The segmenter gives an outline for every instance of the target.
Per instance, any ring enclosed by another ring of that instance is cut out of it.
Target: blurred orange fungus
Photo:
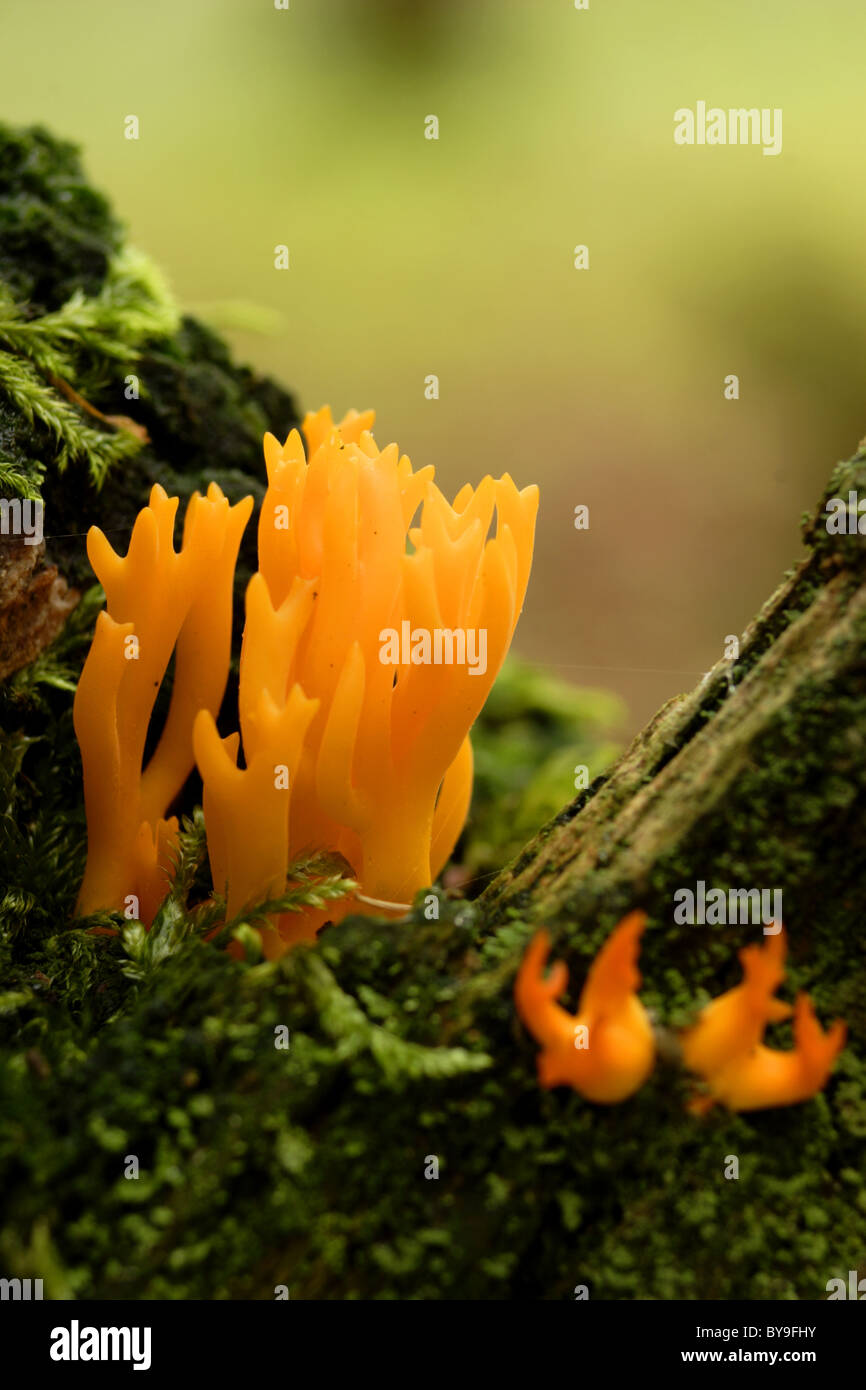
[[[546,931],[538,932],[528,946],[515,982],[515,1001],[519,1016],[543,1049],[538,1058],[539,1081],[544,1088],[568,1083],[586,1098],[599,1103],[614,1103],[630,1097],[646,1080],[654,1066],[655,1046],[650,1019],[636,993],[641,981],[636,962],[646,915],[634,910],[619,923],[594,960],[580,996],[577,1014],[573,1016],[556,1001],[568,985],[568,969],[562,961],[555,964],[546,979],[543,974],[551,943]]]
[[[744,974],[743,982],[711,1002],[701,1012],[694,1026],[681,1037],[684,1062],[705,1081],[710,1095],[696,1099],[694,1108],[700,1110],[718,1100],[733,1110],[750,1110],[793,1104],[813,1097],[826,1083],[846,1037],[845,1023],[837,1020],[825,1034],[816,1017],[808,995],[800,993],[793,1007],[773,997],[785,974],[786,936],[780,925],[778,932],[768,938],[763,947],[752,944],[739,952]],[[787,1051],[772,1050],[762,1043],[766,1025],[793,1016],[794,1049]]]
[[[826,1083],[847,1035],[844,1023],[837,1020],[825,1034],[807,995],[800,993],[793,1007],[773,997],[784,978],[785,936],[781,924],[764,946],[748,946],[739,953],[744,970],[744,982],[707,1004],[694,1025],[679,1037],[684,1065],[703,1078],[708,1091],[690,1104],[694,1113],[703,1113],[717,1100],[738,1111],[784,1106],[812,1098]],[[567,966],[558,961],[545,979],[544,970],[551,945],[546,931],[536,933],[526,950],[515,981],[515,1003],[520,1018],[543,1049],[538,1058],[539,1081],[546,1088],[567,1083],[589,1100],[605,1103],[626,1099],[643,1084],[652,1070],[655,1049],[650,1021],[635,992],[641,983],[636,964],[639,940],[647,918],[636,910],[621,921],[592,964],[574,1017],[556,1002],[568,984]],[[794,1050],[776,1051],[762,1044],[766,1025],[793,1016]]]

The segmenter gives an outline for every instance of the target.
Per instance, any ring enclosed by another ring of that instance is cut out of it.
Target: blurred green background
[[[433,462],[445,490],[506,469],[543,490],[536,561],[516,650],[579,684],[607,686],[627,698],[631,730],[722,656],[725,634],[738,633],[799,551],[798,516],[815,502],[831,466],[866,434],[863,82],[866,10],[861,0],[792,5],[790,0],[695,5],[693,0],[593,0],[587,12],[564,0],[293,0],[285,12],[268,0],[2,0],[0,7],[0,120],[41,123],[83,145],[87,170],[128,224],[133,241],[164,267],[181,304],[224,330],[240,356],[292,386],[304,407],[376,407],[380,445],[395,437],[417,466]],[[672,113],[701,99],[709,105],[783,108],[783,153],[771,159],[757,147],[675,147]],[[725,374],[739,374],[741,399],[723,399]],[[577,503],[590,505],[590,531],[573,529]],[[573,269],[575,244],[590,246],[590,270]],[[274,269],[275,244],[290,246],[290,270]],[[139,141],[124,139],[124,117],[139,117]],[[425,376],[439,376],[440,399],[424,399]],[[439,141],[423,138],[428,114],[440,119]],[[244,306],[259,306],[258,332]]]

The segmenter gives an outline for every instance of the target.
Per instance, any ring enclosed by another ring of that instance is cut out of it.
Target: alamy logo
[[[380,647],[379,658],[381,663],[387,665],[401,665],[456,664],[469,666],[469,675],[483,675],[487,668],[487,629],[413,629],[409,620],[402,620],[400,634],[393,628],[382,629],[379,634]]]
[[[714,107],[707,108],[705,101],[697,101],[695,112],[690,108],[679,108],[674,114],[674,141],[679,145],[729,145],[762,144],[764,155],[779,155],[782,149],[782,109],[732,108],[727,110]]]
[[[44,505],[41,500],[22,499],[17,497],[12,499],[0,498],[0,534],[22,536],[26,545],[39,545],[43,539],[43,523]]]
[[[0,1278],[0,1300],[26,1301],[43,1299],[43,1279]]]
[[[151,1364],[151,1327],[80,1327],[78,1320],[73,1319],[69,1328],[61,1326],[53,1328],[51,1333],[50,1358],[56,1361],[133,1361],[133,1370],[148,1370]]]
[[[783,917],[781,889],[731,889],[727,892],[723,889],[711,889],[707,892],[705,881],[698,881],[694,892],[690,889],[679,889],[674,892],[674,921],[678,924],[699,925],[753,924],[764,923],[764,935],[779,934]]]
[[[826,528],[828,534],[866,534],[866,498],[860,499],[856,490],[849,490],[847,502],[839,496],[828,499],[825,509],[827,513]]]
[[[845,1281],[841,1278],[833,1278],[828,1281],[825,1287],[829,1296],[828,1301],[849,1299],[859,1301],[866,1301],[866,1278],[858,1279],[858,1274],[856,1270],[848,1270],[848,1285],[846,1290]]]

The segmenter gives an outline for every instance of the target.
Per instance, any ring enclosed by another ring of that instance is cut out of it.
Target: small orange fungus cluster
[[[683,1061],[704,1083],[706,1090],[692,1106],[700,1112],[718,1100],[732,1110],[745,1111],[793,1104],[813,1097],[826,1083],[847,1035],[844,1023],[837,1020],[825,1034],[806,994],[800,994],[793,1007],[774,997],[785,976],[786,936],[781,926],[762,946],[752,945],[740,951],[744,982],[709,1003],[680,1039]],[[556,1002],[567,986],[568,968],[560,961],[544,976],[551,941],[544,930],[537,933],[527,948],[515,982],[515,1002],[519,1016],[543,1049],[538,1058],[539,1081],[545,1088],[567,1083],[592,1102],[609,1103],[626,1099],[642,1085],[654,1067],[655,1045],[649,1018],[637,995],[640,982],[636,961],[646,914],[634,911],[620,922],[592,964],[574,1016]],[[785,1052],[769,1048],[762,1042],[767,1025],[793,1016],[794,1049]]]
[[[281,896],[293,857],[316,848],[342,853],[360,883],[359,900],[397,911],[437,876],[452,851],[468,812],[472,780],[470,731],[506,654],[523,604],[531,564],[538,493],[534,486],[519,491],[508,475],[462,488],[450,505],[426,468],[416,471],[394,444],[380,451],[370,433],[374,413],[351,413],[337,426],[326,407],[304,421],[307,452],[295,430],[282,445],[270,434],[264,439],[268,484],[258,526],[259,569],[248,584],[239,680],[239,731],[221,739],[215,723],[229,668],[232,570],[252,499],[231,508],[216,487],[189,502],[181,551],[172,549],[175,502],[156,488],[135,526],[128,556],[121,560],[97,530],[89,537],[89,555],[108,597],[76,696],[75,721],[84,763],[90,853],[78,911],[119,910],[130,893],[141,902],[141,919],[148,922],[165,892],[176,822],[166,814],[196,760],[204,785],[203,806],[214,889],[226,896],[228,918],[257,902]],[[358,901],[316,912],[278,916],[263,935],[266,954],[273,957]],[[144,744],[154,699],[176,645],[174,691],[166,728],[151,761],[142,772]],[[135,638],[134,660],[123,646]]]
[[[588,1099],[602,1104],[621,1101],[635,1092],[649,1076],[655,1060],[655,1042],[649,1017],[636,993],[641,981],[636,964],[646,914],[632,911],[617,927],[594,960],[580,996],[577,1015],[572,1015],[556,1001],[568,985],[568,969],[562,961],[555,964],[546,979],[543,974],[551,943],[545,930],[536,934],[528,948],[516,980],[515,1001],[520,1018],[543,1048],[538,1059],[539,1080],[544,1088],[568,1083]]]
[[[733,1110],[744,1111],[798,1103],[814,1096],[826,1083],[847,1035],[845,1024],[838,1020],[824,1033],[807,994],[800,992],[793,1007],[775,998],[775,991],[784,979],[784,963],[787,947],[785,932],[781,930],[762,946],[750,945],[739,952],[744,977],[742,983],[709,1003],[701,1012],[694,1026],[681,1038],[684,1063],[706,1082],[711,1100],[718,1100]],[[766,1047],[762,1039],[767,1025],[793,1016],[793,1050],[780,1051]]]

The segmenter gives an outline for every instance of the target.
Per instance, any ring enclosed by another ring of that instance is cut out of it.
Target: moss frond
[[[118,364],[135,365],[145,344],[166,338],[178,330],[179,316],[162,276],[143,254],[126,247],[110,261],[106,279],[99,293],[89,297],[78,288],[59,309],[32,317],[26,304],[16,303],[10,288],[0,280],[0,389],[29,425],[41,425],[54,445],[54,464],[61,473],[71,460],[85,460],[95,487],[101,487],[111,467],[141,449],[143,440],[126,429],[103,430],[87,423],[81,411],[61,395],[59,385],[81,392],[107,379]],[[0,484],[9,492],[38,499],[45,474],[45,460],[37,460],[27,470],[0,456]]]
[[[387,1083],[392,1085],[425,1077],[443,1079],[484,1070],[492,1064],[492,1058],[484,1052],[473,1052],[461,1047],[428,1047],[403,1038],[389,1029],[372,1022],[356,1000],[342,989],[320,954],[304,951],[301,968],[306,986],[323,1029],[336,1044],[338,1053],[344,1059],[368,1050],[379,1066]]]

